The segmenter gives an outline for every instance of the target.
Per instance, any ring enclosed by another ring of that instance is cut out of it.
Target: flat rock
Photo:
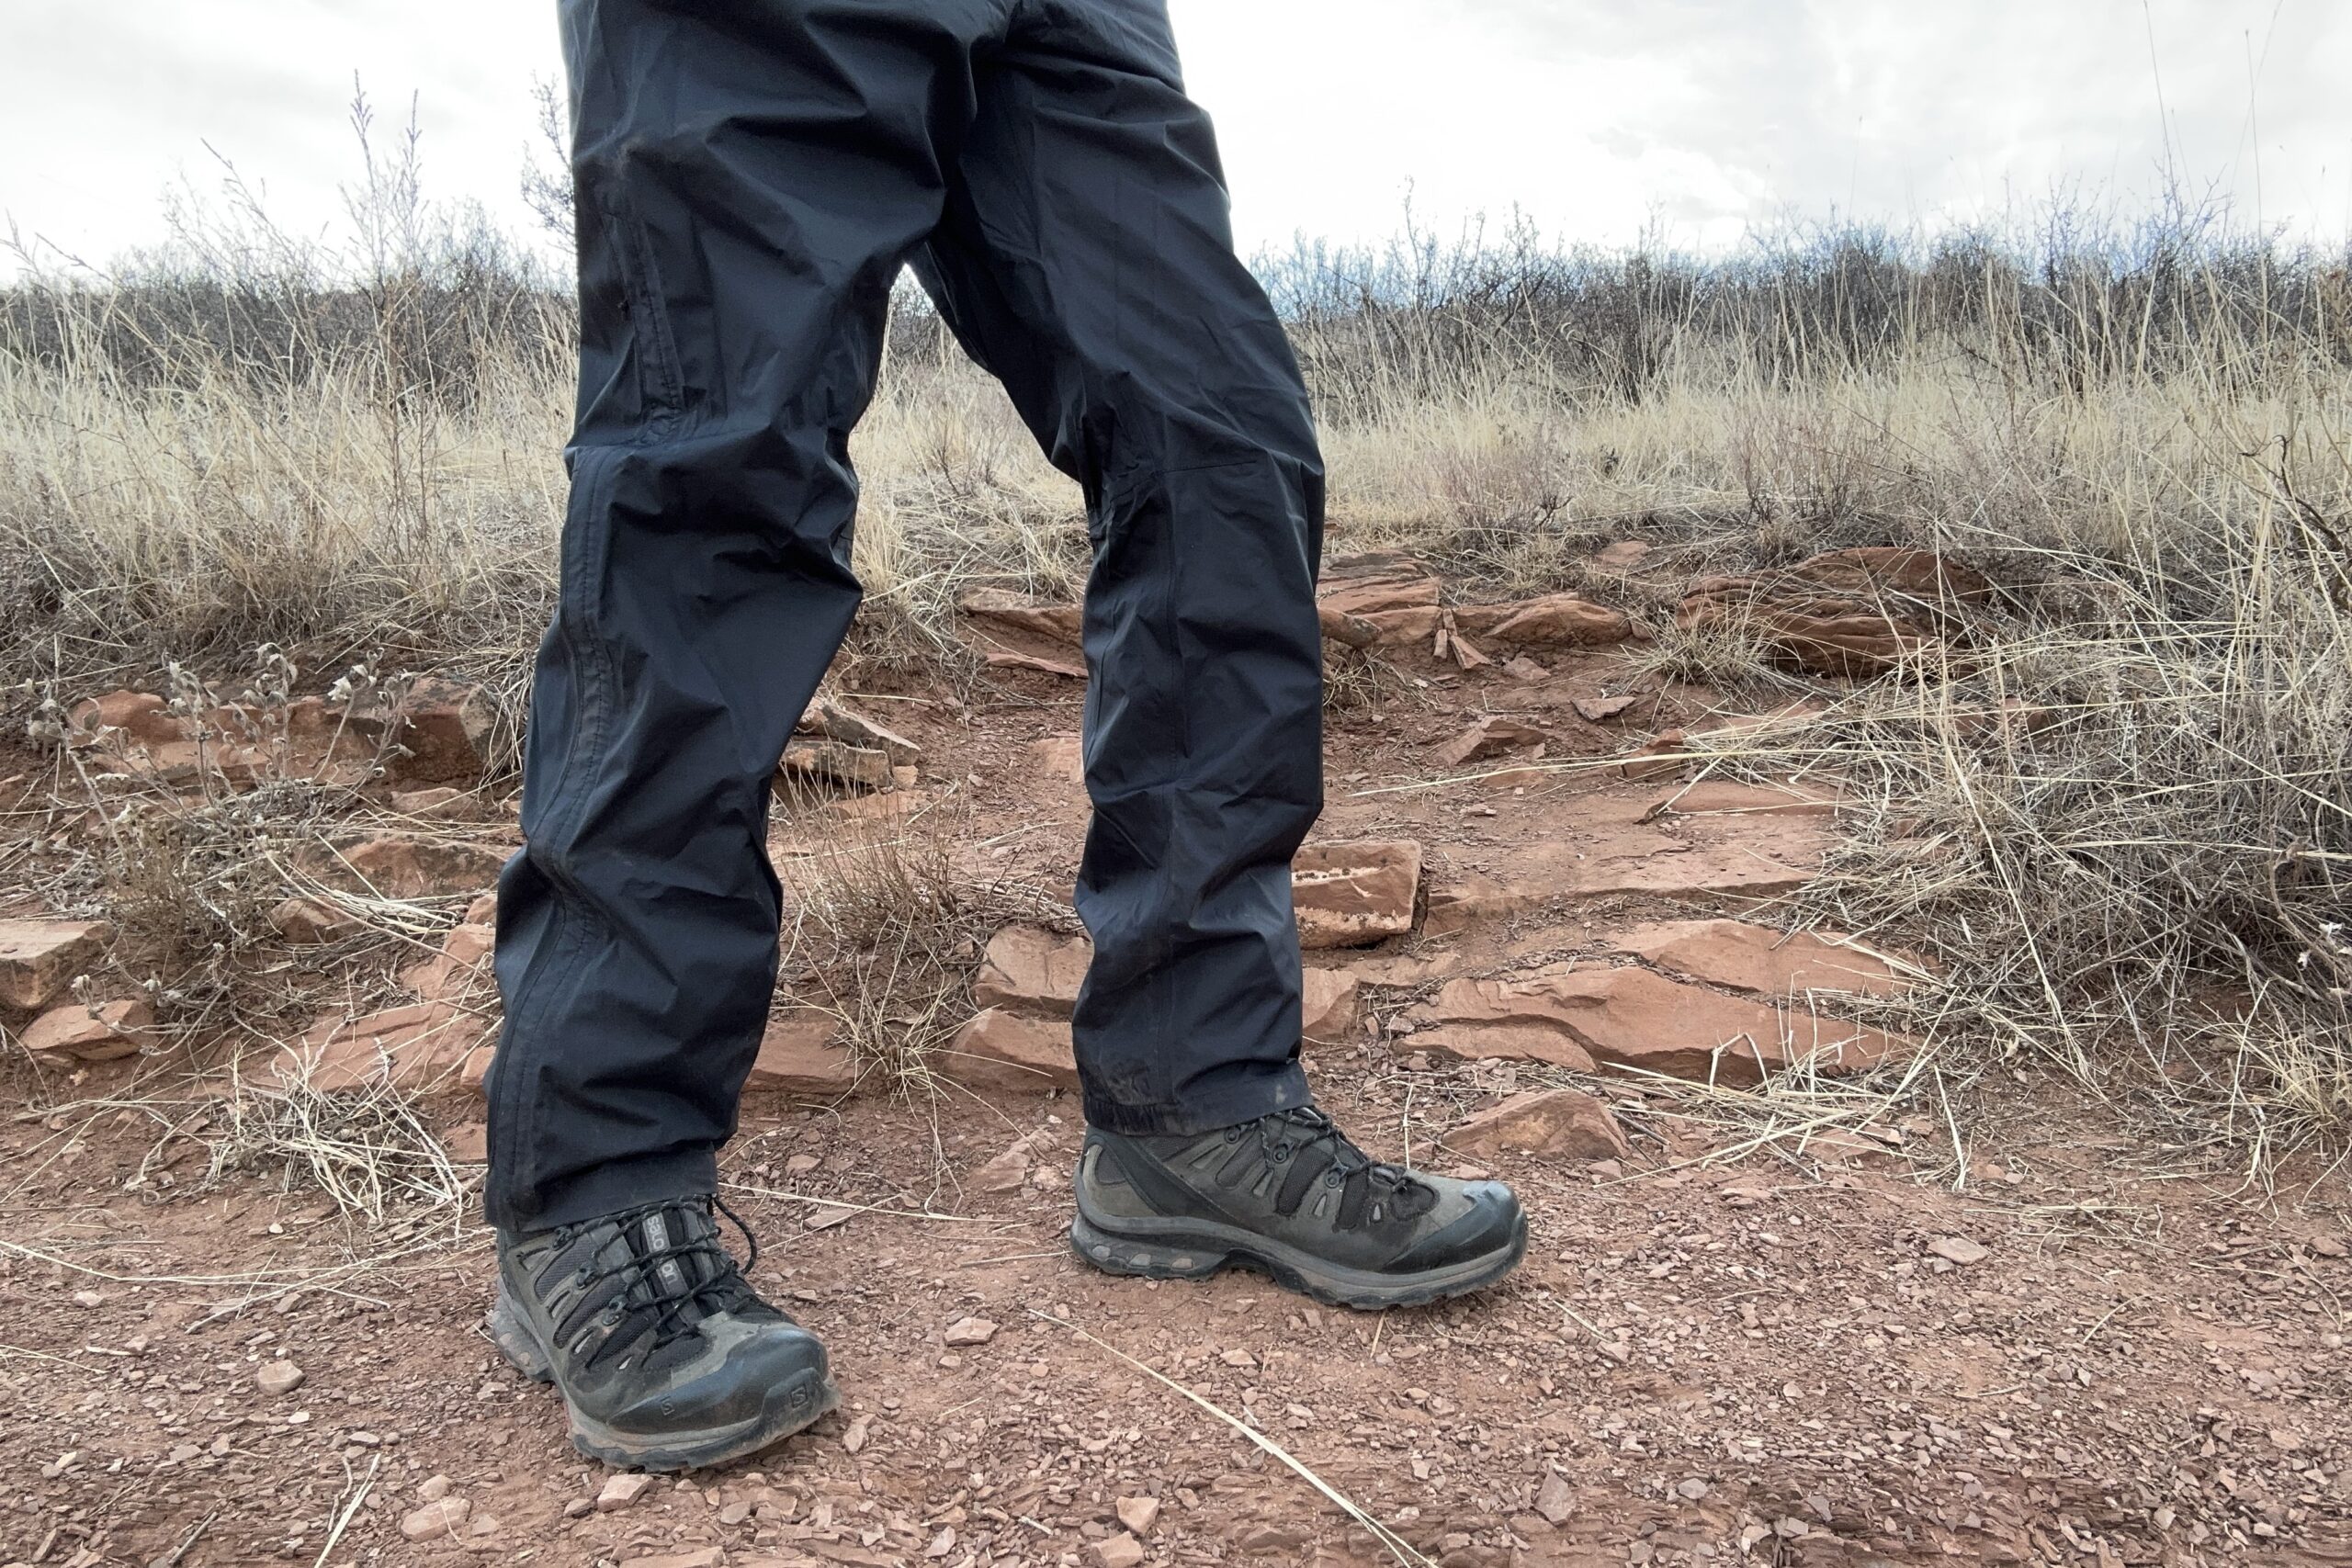
[[[1159,1498],[1143,1495],[1123,1495],[1114,1500],[1114,1512],[1123,1526],[1138,1538],[1148,1535],[1156,1522],[1161,1507]]]
[[[717,1545],[709,1545],[680,1552],[631,1556],[621,1560],[621,1568],[720,1568],[727,1561],[723,1549]],[[789,1562],[788,1558],[763,1561]],[[861,1558],[840,1561],[865,1561]],[[756,1562],[749,1568],[758,1568]]]
[[[288,943],[296,945],[322,945],[343,941],[358,934],[366,929],[363,922],[322,899],[309,897],[288,897],[273,908],[266,918],[270,925]]]
[[[1024,1136],[976,1169],[969,1179],[969,1185],[978,1191],[995,1193],[1018,1191],[1024,1186],[1032,1165],[1028,1139]]]
[[[1654,552],[1654,547],[1645,540],[1619,540],[1603,547],[1594,557],[1595,563],[1606,569],[1621,571],[1630,570],[1641,564]]]
[[[967,1315],[950,1323],[943,1332],[943,1342],[949,1347],[971,1347],[988,1344],[999,1332],[999,1324],[983,1317]]]
[[[610,1513],[627,1508],[634,1504],[654,1484],[655,1479],[651,1474],[641,1472],[616,1472],[607,1475],[595,1498],[594,1506],[598,1513]]]
[[[458,1527],[465,1523],[471,1511],[470,1502],[461,1497],[447,1496],[425,1504],[401,1517],[399,1529],[405,1540],[415,1542],[455,1537]]]
[[[1605,723],[1621,717],[1633,708],[1650,700],[1648,693],[1611,696],[1576,697],[1571,700],[1572,708],[1581,717],[1591,723]]]
[[[1553,738],[1544,728],[1527,721],[1489,714],[1474,721],[1466,730],[1441,750],[1436,759],[1442,767],[1453,768],[1501,752],[1548,743]]]
[[[878,790],[893,788],[896,779],[888,753],[881,749],[850,745],[834,739],[796,741],[787,745],[778,765],[778,777],[787,780],[799,778]]]
[[[1527,648],[1601,646],[1622,642],[1641,634],[1626,615],[1572,593],[1561,592],[1501,605],[1461,607],[1453,613],[1461,631],[1490,639],[1495,643]]]
[[[1693,978],[1776,998],[1800,997],[1809,991],[1842,991],[1875,997],[1899,996],[1913,985],[1912,977],[1883,956],[1840,937],[1780,931],[1738,920],[1721,919],[1653,923],[1637,927],[1612,939],[1612,949]]]
[[[113,928],[104,921],[35,919],[0,919],[0,1002],[27,1010],[43,1008],[60,995],[72,981],[98,959],[113,938]]]
[[[481,1042],[490,1026],[482,1018],[446,1002],[419,1002],[352,1019],[332,1013],[322,1017],[298,1043],[281,1049],[272,1071],[281,1084],[334,1091],[380,1084],[417,1090],[456,1086],[469,1055]]]
[[[1001,589],[982,589],[967,595],[958,602],[958,610],[989,629],[1002,630],[1076,649],[1081,641],[1082,608],[1076,604],[1038,603]]]
[[[1147,1554],[1144,1548],[1132,1533],[1122,1532],[1092,1543],[1091,1553],[1102,1568],[1138,1568],[1146,1560]]]
[[[1464,1058],[1515,1057],[1577,1066],[1577,1055],[1684,1078],[1753,1084],[1768,1073],[1808,1061],[1820,1070],[1839,1073],[1864,1070],[1915,1049],[1913,1043],[1871,1028],[1826,1017],[1802,1005],[1778,1008],[1674,981],[1638,968],[1592,968],[1571,964],[1508,979],[1454,980],[1444,986],[1436,1000],[1408,1015],[1417,1032],[1399,1040],[1398,1049],[1431,1049]]]
[[[973,987],[976,1005],[1068,1019],[1092,956],[1091,942],[1083,934],[1062,934],[1027,924],[1004,927],[990,939]]]
[[[453,1162],[464,1164],[482,1164],[487,1162],[488,1130],[485,1122],[474,1122],[450,1128],[443,1136],[441,1141],[445,1151]]]
[[[43,1013],[22,1032],[19,1043],[37,1057],[64,1057],[81,1061],[108,1060],[136,1055],[144,1044],[144,1031],[154,1021],[152,1008],[143,998],[128,998],[103,1003],[94,1010],[79,1002],[68,1002]]]
[[[67,716],[71,742],[85,745],[106,740],[106,731],[113,730],[128,739],[150,746],[189,739],[192,727],[171,712],[167,700],[158,694],[119,690],[72,705]]]
[[[387,773],[397,781],[438,784],[469,784],[480,780],[489,766],[495,716],[493,706],[482,689],[472,682],[437,674],[413,682],[390,715],[390,739],[399,750],[388,758]]]
[[[305,856],[311,869],[328,881],[353,891],[388,899],[433,898],[474,892],[494,882],[503,868],[506,855],[495,847],[468,840],[404,833],[383,833],[338,847],[331,852]]]
[[[1349,971],[1307,967],[1302,973],[1302,1035],[1307,1042],[1327,1045],[1342,1042],[1355,1035],[1362,1024],[1361,987],[1358,976]]]
[[[858,1076],[854,1053],[839,1043],[839,1024],[831,1016],[809,1009],[791,1009],[773,1016],[763,1033],[746,1084],[748,1089],[821,1099],[838,1098],[854,1089]]]
[[[1622,1130],[1605,1104],[1590,1094],[1567,1088],[1521,1093],[1468,1119],[1444,1138],[1448,1146],[1464,1154],[1493,1154],[1520,1151],[1582,1159],[1623,1158],[1632,1152]]]
[[[1694,581],[1677,612],[1677,624],[1688,629],[1747,626],[1762,635],[1781,662],[1817,672],[1840,675],[1871,675],[1965,632],[1967,609],[1991,597],[1991,584],[1969,568],[1933,552],[1894,546],[1828,551],[1780,571],[1746,577],[1712,577]]]
[[[1442,596],[1442,581],[1424,565],[1412,558],[1391,552],[1374,552],[1333,558],[1325,563],[1318,581],[1318,604],[1344,615],[1360,617],[1380,612],[1438,606]]]
[[[479,988],[487,990],[491,983],[490,962],[494,945],[494,930],[487,924],[468,923],[457,926],[445,934],[437,954],[402,971],[401,982],[422,1000],[457,1003],[466,1000]]]
[[[303,1384],[306,1375],[302,1369],[290,1360],[282,1358],[264,1362],[254,1374],[254,1382],[260,1391],[274,1397],[282,1396],[294,1391]]]
[[[1293,865],[1294,899],[1302,947],[1311,950],[1368,945],[1412,931],[1422,865],[1422,846],[1412,840],[1369,840],[1348,843],[1310,844],[1298,851]]]
[[[1078,1080],[1070,1029],[1068,1021],[1020,1015],[994,1008],[979,1011],[935,1056],[937,1068],[944,1077],[969,1087],[1035,1090],[1077,1088]]]
[[[1761,815],[1834,816],[1841,801],[1836,793],[1794,786],[1755,785],[1729,781],[1702,780],[1670,790],[1657,798],[1652,813],[1688,816],[1711,815]]]
[[[831,699],[820,699],[805,713],[796,728],[822,735],[832,740],[861,749],[883,750],[892,767],[920,764],[923,757],[921,746],[868,716],[855,713]]]
[[[1038,778],[1058,784],[1084,785],[1083,752],[1081,738],[1076,735],[1057,735],[1030,743],[1025,753],[1032,771]]]

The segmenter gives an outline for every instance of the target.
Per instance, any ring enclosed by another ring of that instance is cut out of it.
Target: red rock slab
[[[1496,753],[1549,742],[1554,738],[1541,727],[1522,720],[1489,714],[1474,721],[1465,732],[1442,749],[1436,758],[1441,766],[1454,768]]]
[[[1875,997],[1900,996],[1915,984],[1915,976],[1884,957],[1841,937],[1784,932],[1738,920],[1720,919],[1655,923],[1638,927],[1611,940],[1612,949],[1693,978],[1778,999],[1802,996],[1810,991],[1839,991]]]
[[[453,784],[477,783],[488,769],[495,717],[492,705],[481,688],[470,682],[435,674],[413,682],[391,714],[390,738],[398,749],[388,756],[387,772],[393,779],[405,783]]]
[[[1615,644],[1641,635],[1635,624],[1623,614],[1572,593],[1560,592],[1505,604],[1458,607],[1454,613],[1457,626],[1466,634],[1484,637],[1498,644],[1527,648],[1588,647]]]
[[[305,865],[323,879],[352,891],[391,899],[430,898],[472,892],[494,882],[504,863],[505,854],[492,846],[467,840],[389,832],[336,847],[334,851],[306,854]]]
[[[1357,617],[1400,609],[1436,607],[1442,597],[1442,583],[1423,564],[1400,555],[1381,553],[1336,558],[1325,564],[1319,582],[1318,605],[1343,615]]]
[[[1038,778],[1057,784],[1083,785],[1084,776],[1082,741],[1078,735],[1057,735],[1031,742],[1025,752],[1031,769]]]
[[[1729,781],[1702,780],[1666,792],[1651,806],[1650,813],[1691,816],[1717,814],[1739,815],[1833,816],[1841,800],[1835,792],[1810,789],[1800,785],[1757,785]]]
[[[1469,1118],[1444,1137],[1447,1146],[1460,1153],[1497,1155],[1510,1152],[1527,1152],[1582,1159],[1622,1158],[1632,1153],[1624,1134],[1607,1106],[1595,1096],[1570,1088],[1521,1093]]]
[[[1740,578],[1711,577],[1693,582],[1677,613],[1677,623],[1686,628],[1745,625],[1763,633],[1784,662],[1826,674],[1866,675],[1886,669],[1965,627],[1964,608],[1990,598],[1992,585],[1967,567],[1929,551],[1882,547],[1827,552],[1777,572]]]
[[[1364,840],[1353,842],[1310,844],[1299,850],[1293,863],[1294,903],[1303,948],[1316,950],[1368,945],[1412,931],[1422,865],[1422,847],[1413,840]]]
[[[153,1022],[152,1008],[143,999],[132,998],[103,1003],[95,1010],[74,1001],[46,1011],[24,1030],[18,1042],[37,1057],[60,1056],[81,1061],[108,1060],[136,1055],[143,1045],[146,1029]]]
[[[1576,1072],[1597,1072],[1599,1061],[1578,1040],[1552,1022],[1449,1021],[1431,1026],[1417,1026],[1413,1032],[1393,1036],[1392,1050],[1400,1055],[1425,1052],[1463,1062],[1491,1060],[1533,1061]]]
[[[1069,1024],[1066,1020],[1044,1019],[991,1009],[979,1012],[932,1058],[932,1065],[945,1077],[968,1087],[1039,1091],[1054,1088],[1075,1089],[1078,1079]]]
[[[1361,987],[1357,976],[1349,971],[1306,967],[1303,972],[1302,1035],[1311,1043],[1327,1044],[1340,1043],[1355,1035],[1362,1024]]]
[[[168,703],[160,694],[119,690],[74,704],[67,714],[73,744],[86,745],[101,742],[107,730],[119,731],[119,736],[141,744],[155,745],[188,739],[189,725],[170,711]]]
[[[379,1084],[417,1090],[437,1088],[457,1077],[467,1058],[489,1031],[486,1021],[447,1002],[419,1002],[350,1020],[335,1013],[322,1017],[297,1044],[281,1049],[273,1072],[281,1083],[333,1091]]]
[[[1092,956],[1091,943],[1084,934],[1066,935],[1034,926],[1015,925],[1000,930],[989,942],[983,963],[974,981],[974,1002],[982,1009],[1000,1009],[1066,1019],[1069,1016]]]
[[[469,998],[477,987],[488,983],[490,963],[494,943],[494,931],[487,924],[460,924],[446,933],[438,953],[402,971],[401,983],[423,1000],[458,1002]]]
[[[831,699],[820,698],[804,714],[796,728],[800,732],[818,734],[837,742],[863,749],[883,750],[892,766],[919,765],[923,758],[920,745],[866,716],[854,712]]]
[[[746,1086],[752,1089],[775,1091],[811,1098],[837,1098],[853,1091],[859,1078],[853,1053],[839,1042],[839,1024],[830,1016],[806,1009],[786,1011],[771,1020],[762,1038]]]
[[[1504,869],[1459,873],[1431,886],[1422,929],[1431,936],[1448,934],[1555,903],[1573,903],[1616,896],[1645,895],[1679,898],[1758,900],[1793,891],[1816,878],[1826,839],[1811,818],[1747,818],[1708,836],[1681,840],[1651,829],[1601,823],[1602,836],[1584,843],[1563,840],[1522,845]]]
[[[1509,979],[1459,980],[1445,985],[1436,1001],[1410,1015],[1441,1032],[1506,1029],[1531,1036],[1551,1035],[1582,1047],[1592,1058],[1684,1078],[1752,1084],[1770,1073],[1806,1061],[1832,1073],[1864,1070],[1911,1051],[1913,1043],[1873,1029],[1821,1016],[1804,1005],[1778,1008],[1674,981],[1638,968],[1578,968],[1571,966]],[[1424,1042],[1419,1031],[1410,1039],[1416,1048]]]
[[[957,607],[967,616],[985,626],[1056,643],[1073,649],[1080,646],[1082,627],[1082,607],[1066,604],[1040,604],[1001,589],[982,589],[964,596]]]
[[[43,1008],[101,956],[113,936],[113,927],[103,921],[41,919],[0,919],[0,1002],[27,1010]]]

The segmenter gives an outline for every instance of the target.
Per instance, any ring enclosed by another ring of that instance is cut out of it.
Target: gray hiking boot
[[[755,1294],[720,1242],[709,1199],[679,1198],[541,1232],[498,1237],[499,1290],[485,1327],[508,1361],[535,1380],[554,1382],[566,1403],[574,1447],[614,1466],[673,1471],[712,1465],[757,1450],[812,1424],[838,1403],[820,1341]]]
[[[1090,1128],[1080,1157],[1071,1240],[1078,1256],[1107,1272],[1159,1278],[1200,1278],[1234,1264],[1258,1268],[1284,1286],[1332,1304],[1368,1309],[1415,1304],[1463,1293],[1500,1279],[1521,1260],[1527,1242],[1526,1218],[1510,1188],[1495,1181],[1464,1182],[1374,1162],[1351,1143],[1327,1115],[1310,1106],[1204,1134],[1133,1138]]]

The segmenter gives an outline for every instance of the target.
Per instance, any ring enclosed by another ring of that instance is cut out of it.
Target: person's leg
[[[914,264],[967,348],[1001,378],[1052,458],[1084,485],[1095,558],[1086,604],[1087,783],[1095,805],[1076,898],[1096,950],[1073,1020],[1089,1127],[1076,1187],[1072,1245],[1088,1262],[1114,1272],[1189,1277],[1245,1262],[1325,1300],[1375,1308],[1451,1296],[1500,1279],[1524,1254],[1527,1224],[1508,1187],[1421,1175],[1372,1161],[1309,1101],[1300,1065],[1300,957],[1292,905],[1290,858],[1320,809],[1320,645],[1314,599],[1322,524],[1323,480],[1303,384],[1278,319],[1232,249],[1216,152],[1206,118],[1183,94],[1162,0],[1038,0],[978,73],[978,111],[941,228]]]
[[[970,99],[969,49],[1001,10],[996,0],[791,0],[724,6],[658,0],[568,0],[561,11],[574,113],[582,338],[580,397],[558,611],[540,651],[528,733],[521,851],[500,885],[496,969],[507,1016],[490,1077],[488,1216],[503,1229],[544,1228],[664,1196],[708,1193],[771,999],[778,938],[779,888],[763,850],[772,776],[788,736],[850,623],[860,592],[848,566],[854,484],[845,445],[871,394],[891,284],[908,251],[933,230]]]
[[[1167,1133],[1217,1127],[1307,1100],[1300,1066],[1300,958],[1291,896],[1290,859],[1320,809],[1320,652],[1315,604],[1324,483],[1304,387],[1280,323],[1232,247],[1217,155],[1207,117],[1185,96],[1160,0],[1055,0],[1035,6],[978,71],[978,108],[939,233],[913,265],[967,350],[1001,378],[1053,462],[1083,484],[1095,557],[1085,605],[1087,784],[1094,805],[1076,897],[1096,951],[1074,1012],[1074,1035],[1089,1122],[1125,1133]]]

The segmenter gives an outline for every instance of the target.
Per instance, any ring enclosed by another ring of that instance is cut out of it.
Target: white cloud
[[[1787,212],[1817,217],[1833,208],[1898,223],[2003,213],[2068,182],[2100,188],[2129,209],[2152,199],[2170,159],[2189,185],[2227,194],[2245,216],[2261,215],[2326,241],[2352,232],[2352,102],[2329,68],[2352,56],[2352,7],[2332,0],[1172,0],[1191,86],[1216,116],[1244,248],[1285,243],[1294,232],[1360,240],[1393,231],[1408,188],[1422,217],[1440,227],[1521,208],[1555,235],[1615,243],[1657,221],[1679,243],[1722,246]],[[261,181],[293,228],[330,223],[356,162],[343,118],[356,71],[390,120],[416,97],[429,184],[439,196],[474,197],[522,228],[516,181],[532,127],[531,80],[557,73],[553,7],[543,0],[8,0],[0,36],[0,212],[74,250],[98,256],[158,237],[160,191],[182,169],[201,186],[216,177],[207,142]]]

